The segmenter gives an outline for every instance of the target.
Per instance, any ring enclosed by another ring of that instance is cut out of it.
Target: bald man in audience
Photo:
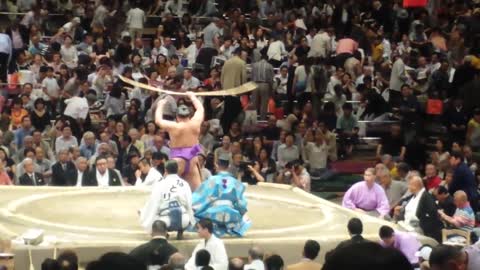
[[[404,226],[407,230],[416,231],[425,235],[431,237],[440,242],[441,240],[441,232],[443,225],[437,213],[438,208],[432,195],[425,190],[422,178],[414,173],[412,173],[407,177],[408,185],[408,190],[412,194],[400,202],[400,206],[395,207],[395,215],[402,220],[404,220],[399,223]]]
[[[464,191],[460,190],[454,193],[454,202],[457,208],[453,216],[451,217],[445,214],[443,210],[438,210],[440,217],[446,222],[456,228],[461,229],[467,231],[471,231],[475,226],[475,214],[469,202],[467,194]]]

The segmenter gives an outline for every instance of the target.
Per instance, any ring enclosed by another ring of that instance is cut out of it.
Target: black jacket
[[[364,242],[368,242],[368,240],[364,239],[362,235],[354,235],[350,238],[352,239],[345,240],[341,242],[337,245],[336,249],[343,248],[349,246],[353,244],[363,243]]]
[[[425,235],[434,239],[440,242],[442,237],[441,232],[443,228],[443,224],[438,214],[438,209],[434,199],[431,194],[426,191],[424,191],[419,201],[416,212],[416,215],[419,220],[419,224]],[[406,199],[407,202],[414,197],[412,195],[408,197]]]
[[[155,238],[148,242],[137,247],[130,252],[130,256],[131,256],[142,262],[146,265],[149,266],[153,265],[157,265],[161,266],[167,264],[170,256],[178,251],[173,245],[169,244],[167,240],[162,238]]]
[[[32,178],[26,173],[23,174],[19,179],[19,184],[21,185],[28,186],[32,186],[36,185],[37,186],[41,186],[46,185],[45,180],[44,180],[42,175],[38,173],[34,172],[35,178],[35,182],[37,183],[34,183]]]
[[[98,186],[98,182],[96,174],[96,168],[94,167],[88,172],[88,176],[83,180],[82,186]],[[110,169],[108,169],[109,177],[109,186],[121,186],[122,184],[121,180],[118,175],[114,170]]]
[[[76,176],[76,168],[73,162],[67,162],[66,165],[66,170],[63,169],[61,164],[58,162],[52,166],[52,177],[51,184],[54,186],[72,186],[76,185],[76,177],[72,176],[75,174]]]

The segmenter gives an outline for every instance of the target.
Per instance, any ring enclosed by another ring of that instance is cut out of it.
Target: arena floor
[[[126,251],[148,240],[148,235],[139,227],[137,210],[142,207],[149,194],[148,190],[128,187],[118,188],[80,188],[30,187],[0,187],[0,234],[13,239],[32,227],[44,230],[44,241],[41,245],[33,247],[32,254],[35,269],[40,269],[40,263],[46,257],[52,257],[57,250],[74,248],[78,253],[82,264],[95,259],[100,255],[108,251]],[[387,222],[351,211],[290,186],[265,184],[257,186],[248,186],[246,195],[248,200],[249,216],[254,224],[244,238],[228,238],[224,240],[230,257],[239,256],[244,257],[251,245],[261,245],[267,252],[281,254],[289,264],[300,259],[303,243],[308,239],[314,239],[320,242],[323,255],[340,241],[348,238],[346,227],[347,221],[354,216],[359,216],[364,223],[365,234],[368,238],[376,239],[379,227]],[[15,265],[17,270],[27,270],[29,262],[27,247],[18,244],[13,246],[16,254]],[[198,240],[195,233],[186,233],[186,240],[172,241],[184,254],[190,254]],[[422,239],[424,243],[430,239]]]

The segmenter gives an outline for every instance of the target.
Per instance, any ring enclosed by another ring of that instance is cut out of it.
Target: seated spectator
[[[401,127],[397,124],[393,124],[390,130],[390,134],[383,137],[380,143],[377,147],[377,156],[379,159],[381,154],[387,154],[391,155],[394,159],[400,160],[400,161],[404,159],[406,151],[405,143],[403,138],[403,134],[401,132]]]
[[[463,191],[460,190],[455,192],[454,197],[454,202],[456,206],[455,212],[452,217],[448,215],[442,210],[438,210],[440,217],[447,223],[455,228],[461,229],[467,231],[472,231],[475,226],[475,214],[469,204],[467,194]]]
[[[474,111],[473,116],[469,121],[467,125],[466,144],[467,144],[472,147],[473,150],[477,150],[480,149],[480,108],[476,108]]]
[[[222,156],[222,157],[227,155],[232,159],[231,145],[231,141],[230,136],[226,135],[224,136],[223,137],[221,147],[218,147],[214,152],[214,161],[217,162],[218,162],[219,157]]]
[[[23,162],[24,169],[25,173],[19,177],[19,185],[36,186],[42,186],[47,184],[44,180],[42,175],[34,171],[34,163],[32,159],[28,158],[26,158]]]
[[[391,248],[385,248],[376,243],[370,242],[366,242],[353,245],[350,245],[344,248],[338,249],[332,252],[331,256],[327,257],[323,266],[323,270],[354,269],[382,270],[386,269],[395,270],[409,270],[413,268],[409,260],[405,257],[403,253],[397,249]]]
[[[429,262],[431,269],[456,269],[451,266],[464,265],[466,269],[476,269],[467,266],[473,265],[469,263],[468,253],[457,247],[444,245],[439,245],[434,247],[430,255]]]
[[[320,246],[318,242],[313,240],[308,240],[305,244],[303,250],[303,255],[302,253],[303,258],[301,262],[287,266],[287,270],[313,269],[320,269],[322,265],[314,261],[317,257],[319,254],[320,250]]]
[[[264,254],[262,250],[257,246],[253,246],[255,247],[250,248],[248,252],[248,264],[245,264],[243,269],[248,270],[264,270],[265,266],[263,260]]]
[[[96,270],[109,269],[134,270],[132,269],[139,270],[148,270],[145,264],[139,261],[135,258],[124,253],[118,252],[110,252],[101,256],[98,260],[90,262],[87,266],[85,270]]]
[[[425,168],[425,179],[424,177],[425,184],[427,191],[431,192],[431,193],[437,188],[438,188],[442,180],[441,179],[437,174],[437,171],[434,165],[432,164],[427,164]]]
[[[151,239],[150,241],[135,248],[128,254],[143,263],[148,267],[157,266],[161,266],[165,265],[169,263],[169,258],[178,251],[176,248],[167,241],[168,236],[167,227],[166,223],[160,220],[156,220],[158,221],[153,222],[151,229]]]
[[[386,154],[381,157],[381,161],[389,171],[390,172],[390,176],[394,179],[397,179],[398,177],[398,173],[395,161],[394,161],[392,156],[388,154]]]
[[[209,252],[207,250],[203,249],[200,249],[195,255],[195,263],[196,269],[207,270],[213,269],[210,265],[211,256]]]
[[[297,160],[300,158],[300,149],[293,143],[295,142],[294,135],[290,133],[286,135],[285,139],[285,143],[279,146],[277,151],[278,161],[278,165],[281,169],[285,167],[287,163]]]
[[[358,139],[358,123],[356,117],[352,114],[353,109],[351,103],[346,103],[342,106],[343,114],[338,118],[336,127],[339,135],[341,144],[345,147],[344,151],[346,156],[348,156],[352,153],[353,145],[357,143]]]
[[[448,189],[444,186],[439,186],[436,191],[434,193],[437,200],[437,204],[439,209],[439,211],[441,211],[445,214],[451,217],[453,216],[456,210],[456,205],[455,205],[453,197],[449,194]]]
[[[426,191],[422,179],[417,175],[412,174],[407,178],[408,182],[408,189],[411,195],[403,199],[399,206],[395,207],[395,212],[396,216],[400,216],[400,219],[405,221],[400,224],[404,225],[409,230],[413,230],[422,233],[439,241],[441,240],[441,230],[443,226],[437,214],[437,206],[434,199],[431,194]]]
[[[351,238],[347,240],[345,240],[339,243],[336,248],[337,249],[343,248],[352,245],[360,243],[368,242],[368,240],[364,239],[362,235],[363,231],[363,226],[362,221],[358,218],[351,218],[348,223],[347,226],[348,232]]]
[[[63,251],[58,255],[57,260],[60,265],[60,269],[63,270],[78,270],[79,268],[79,262],[77,254],[74,251],[70,250],[66,250],[64,251]]]
[[[284,268],[284,262],[281,256],[275,254],[268,257],[264,260],[265,268],[265,270],[283,270]]]
[[[364,173],[364,180],[353,185],[345,194],[342,202],[342,206],[362,213],[367,213],[377,215],[382,218],[388,215],[390,211],[390,206],[385,191],[379,184],[375,183],[375,170],[372,168],[368,168]]]
[[[406,233],[407,232],[394,231],[391,227],[387,226],[382,226],[379,231],[379,236],[381,240],[380,244],[385,247],[389,247],[394,248],[400,251],[406,256],[412,265],[418,263],[418,259],[415,255],[419,249],[421,245],[414,234]]]
[[[20,98],[16,98],[15,100],[14,98],[13,104],[11,110],[10,119],[11,117],[11,123],[12,127],[14,130],[21,127],[22,121],[22,119],[26,116],[28,116],[28,111],[23,108],[22,107],[22,102]]]
[[[66,125],[67,126],[63,126],[62,130],[62,134],[61,136],[56,138],[55,143],[55,151],[57,154],[61,151],[63,150],[67,150],[72,146],[77,146],[79,145],[76,137],[72,136],[72,131],[71,127]]]
[[[244,265],[245,265],[244,261],[240,258],[233,258],[229,260],[228,270],[244,270]]]
[[[135,186],[151,186],[158,182],[163,178],[161,173],[151,166],[149,162],[146,158],[144,158],[139,161],[138,165],[138,169],[135,173],[136,179]]]
[[[408,190],[406,182],[404,182],[393,180],[388,169],[384,168],[386,169],[381,169],[376,171],[377,176],[380,184],[384,189],[389,202],[389,204],[392,208],[396,206],[406,194]]]
[[[5,185],[13,185],[13,183],[5,168],[6,164],[6,162],[2,160],[0,160],[0,186]]]
[[[68,150],[59,150],[58,155],[57,161],[52,167],[52,178],[51,185],[58,186],[74,186],[76,183],[76,179],[72,179],[71,176],[75,171],[75,166],[73,162],[69,158],[68,154]]]

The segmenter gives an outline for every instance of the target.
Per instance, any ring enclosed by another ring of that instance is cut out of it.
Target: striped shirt
[[[257,62],[252,65],[252,81],[256,82],[267,83],[272,83],[274,78],[274,71],[273,66],[264,59],[260,60],[262,61]]]
[[[470,231],[475,227],[475,215],[473,210],[468,203],[463,207],[461,208],[457,208],[453,216],[453,218],[458,224],[459,229]]]

